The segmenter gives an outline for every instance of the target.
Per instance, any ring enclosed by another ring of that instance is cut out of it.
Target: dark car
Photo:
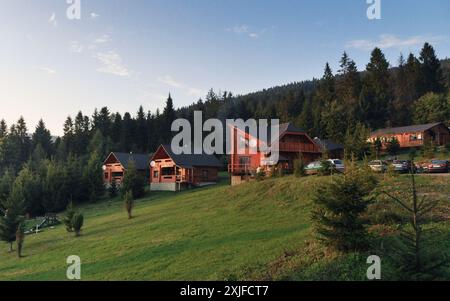
[[[450,167],[450,162],[447,160],[432,160],[430,163],[426,164],[426,166],[425,170],[429,173],[446,173],[449,171]]]
[[[412,162],[409,160],[394,160],[392,163],[392,165],[394,169],[396,172],[407,173],[411,171],[412,168],[414,172],[415,171],[415,167],[412,166]]]

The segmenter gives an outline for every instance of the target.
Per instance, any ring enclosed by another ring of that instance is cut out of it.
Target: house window
[[[113,172],[112,174],[112,178],[123,177],[123,172]]]
[[[109,173],[105,172],[107,173],[104,173],[104,179],[107,180],[109,176]]]
[[[202,177],[203,181],[208,181],[209,177],[209,171],[207,170],[202,170]]]
[[[175,175],[175,171],[173,167],[165,167],[167,168],[162,168],[161,171],[162,176],[171,176]]]
[[[153,177],[156,178],[160,177],[159,176],[159,171],[154,171],[153,173]]]
[[[250,157],[246,157],[247,156],[243,157],[239,157],[239,164],[242,165],[249,165],[250,163]]]

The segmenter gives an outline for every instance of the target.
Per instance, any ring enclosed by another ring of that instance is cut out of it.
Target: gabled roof
[[[139,170],[143,170],[148,169],[148,166],[150,155],[146,154],[123,153],[121,152],[112,152],[107,158],[107,159],[112,155],[116,158],[125,169],[127,169],[130,161],[134,161],[135,167]]]
[[[184,168],[201,167],[222,167],[222,163],[213,155],[209,155],[204,153],[202,154],[177,154],[173,153],[170,145],[161,145],[160,148],[162,147],[170,158],[174,161],[176,165]]]
[[[375,131],[371,133],[371,136],[376,136],[388,134],[398,134],[412,132],[423,132],[431,129],[439,125],[443,125],[444,127],[448,129],[443,123],[439,122],[437,123],[431,123],[427,124],[417,125],[408,126],[391,128],[381,129]]]
[[[323,139],[317,137],[313,139],[319,147],[320,147],[322,151],[325,150],[329,151],[342,150],[344,149],[344,146],[340,144],[336,143],[331,140]]]

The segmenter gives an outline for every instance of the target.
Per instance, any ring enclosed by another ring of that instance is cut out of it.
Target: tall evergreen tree
[[[340,115],[347,121],[348,127],[353,126],[360,118],[359,116],[360,112],[359,97],[361,89],[361,84],[360,75],[358,72],[356,64],[352,59],[351,60],[345,51],[340,62],[339,79],[336,83],[336,87],[337,97],[339,102],[338,104],[345,107],[345,115]]]
[[[162,129],[163,131],[163,139],[164,143],[168,143],[170,140],[172,136],[171,127],[172,122],[176,119],[176,115],[173,103],[173,101],[170,94],[166,102],[166,105],[164,109],[162,117],[163,119],[163,124],[164,128]]]
[[[144,110],[142,106],[140,106],[136,117],[136,135],[137,151],[141,152],[145,152],[147,151],[148,143],[148,130],[146,116]]]
[[[372,52],[370,62],[366,68],[366,74],[363,81],[363,90],[361,98],[362,111],[364,116],[364,121],[373,128],[377,128],[384,127],[389,118],[388,109],[390,107],[392,99],[390,89],[390,81],[389,64],[381,50],[379,48],[375,48]]]
[[[3,118],[0,122],[0,139],[5,138],[8,133],[7,125],[5,120]]]
[[[422,95],[428,92],[441,93],[445,92],[445,80],[441,66],[441,64],[435,53],[434,49],[429,43],[425,43],[421,51],[420,56],[421,69],[422,77],[421,76],[422,82],[421,88]]]
[[[44,121],[40,119],[34,133],[33,132],[32,139],[33,147],[35,150],[37,146],[40,145],[44,151],[47,158],[52,155],[53,155],[54,151],[52,139],[50,131],[46,128]]]

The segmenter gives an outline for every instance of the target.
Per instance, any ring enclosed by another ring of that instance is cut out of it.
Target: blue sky
[[[69,20],[66,16],[66,0],[0,0],[0,36],[2,40],[0,50],[0,116],[10,124],[23,114],[31,130],[42,117],[54,134],[61,134],[63,123],[68,114],[74,115],[79,110],[91,115],[95,107],[108,106],[111,111],[134,112],[142,104],[147,111],[162,108],[170,91],[177,107],[189,104],[205,94],[209,88],[241,94],[277,85],[321,76],[325,62],[329,61],[334,71],[338,70],[338,60],[345,49],[362,70],[368,62],[370,51],[375,46],[381,46],[392,65],[396,65],[400,53],[418,52],[424,41],[432,42],[440,58],[450,57],[450,0],[381,0],[381,20],[369,20],[366,15],[368,5],[365,0],[182,0],[81,0],[81,20]]]

